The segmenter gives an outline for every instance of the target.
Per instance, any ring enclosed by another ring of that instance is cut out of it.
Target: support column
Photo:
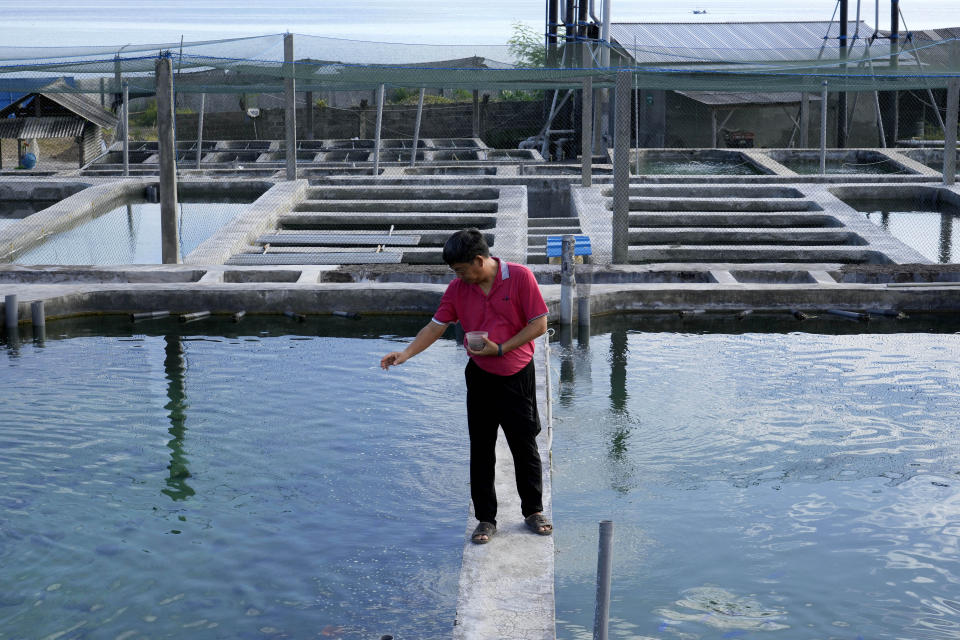
[[[809,145],[809,94],[805,92],[801,92],[800,113],[800,137],[799,144],[800,148],[807,148]]]
[[[374,143],[374,165],[373,174],[374,178],[379,177],[379,166],[380,156],[381,138],[382,122],[384,102],[385,87],[382,83],[377,90],[377,110]]]
[[[613,263],[624,264],[628,263],[629,229],[629,157],[631,116],[630,112],[632,73],[629,69],[617,72],[615,96],[616,108],[614,150],[614,186],[612,230],[612,249]]]
[[[305,95],[306,104],[305,113],[306,120],[305,125],[305,140],[314,140],[314,95],[312,91],[307,91]]]
[[[201,97],[200,110],[198,118],[197,142],[196,167],[199,170],[202,156],[203,131],[205,106],[205,98],[206,94],[202,92]]]
[[[898,126],[899,114],[899,95],[897,91],[887,91],[881,93],[881,104],[883,111],[884,134],[887,147],[895,147],[899,136]],[[899,0],[891,0],[891,19],[889,53],[889,73],[894,76],[898,73],[899,51]]]
[[[416,163],[416,158],[418,149],[423,107],[425,92],[425,88],[421,88],[419,94],[413,139],[413,147],[411,157],[410,166],[414,167]]]
[[[293,34],[287,33],[284,37],[284,70],[285,118],[286,180],[296,180],[296,105],[294,67],[294,51]]]
[[[960,111],[960,79],[953,78],[948,82],[947,91],[947,110],[944,133],[944,151],[943,176],[945,185],[954,185],[956,180],[957,162],[958,111]]]
[[[128,82],[124,81],[122,85],[123,104],[122,102],[123,122],[122,126],[123,130],[123,146],[122,150],[123,166],[123,176],[129,176],[129,143],[130,139],[129,132],[129,89]]]
[[[582,179],[581,183],[583,187],[590,187],[592,183],[593,137],[593,113],[592,109],[593,93],[593,81],[592,76],[588,75],[583,79],[581,116],[581,167]],[[584,43],[582,53],[582,63],[585,70],[591,66],[591,58],[589,47]]]
[[[472,137],[479,138],[480,134],[480,124],[479,101],[479,91],[476,89],[473,90],[472,121]]]
[[[827,81],[823,81],[822,86],[821,101],[820,146],[820,173],[825,175],[826,163],[826,153],[827,131],[828,117],[827,119],[828,107],[828,85]]]
[[[174,115],[172,62],[167,51],[156,62],[156,81],[159,163],[159,189],[160,193],[162,260],[163,264],[179,264],[179,239],[177,231],[177,199],[176,153],[173,120]]]
[[[843,63],[847,57],[848,51],[847,47],[848,27],[848,0],[840,0],[839,31],[839,57],[841,61],[840,69],[842,86],[846,86],[846,79],[847,65]],[[847,141],[847,93],[842,91],[837,94],[837,139],[836,147],[845,149]]]

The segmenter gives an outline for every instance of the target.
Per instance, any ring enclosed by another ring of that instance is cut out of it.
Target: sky
[[[544,27],[545,0],[155,0],[148,2],[129,0],[38,0],[28,3],[17,0],[0,0],[4,29],[0,45],[25,46],[121,45],[128,43],[154,43],[188,41],[290,32],[360,40],[440,44],[504,44],[511,34],[513,22],[524,22],[538,31]],[[767,3],[754,0],[691,0],[676,2],[657,0],[610,0],[614,21],[682,22],[830,20],[838,1],[834,0],[776,0]],[[908,29],[960,26],[960,0],[901,0],[900,5]],[[861,17],[873,27],[876,2],[862,2]],[[889,28],[890,1],[880,2],[880,28]],[[850,19],[856,16],[857,0],[850,0]],[[596,14],[601,15],[602,0],[596,0]],[[706,10],[706,14],[694,15],[693,10]]]

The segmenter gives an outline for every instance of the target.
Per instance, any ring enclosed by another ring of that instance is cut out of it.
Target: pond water
[[[825,170],[827,174],[851,175],[856,174],[907,174],[912,173],[889,160],[866,161],[862,162],[852,161],[840,161],[827,158]],[[808,175],[821,173],[819,159],[777,158],[780,163],[799,174]]]
[[[636,160],[631,163],[631,173],[648,175],[759,175],[764,173],[750,162],[728,162],[690,159],[681,159],[673,160],[653,158],[641,158],[638,172]]]
[[[859,211],[864,212],[867,218],[895,237],[916,250],[932,261],[940,263],[960,263],[960,208],[946,204],[928,205],[918,201],[881,199],[871,200],[850,200],[844,200]]]
[[[0,200],[0,230],[5,227],[26,217],[53,205],[56,201],[5,200],[4,200]]]
[[[158,264],[162,262],[162,250],[160,226],[160,204],[139,202],[117,208],[97,217],[86,220],[74,228],[52,235],[42,243],[18,255],[14,261],[21,264],[45,264],[68,265]],[[248,204],[244,202],[183,202],[179,203],[180,255],[182,259],[242,211]]]
[[[452,340],[443,340],[398,370],[380,371],[379,359],[423,324],[402,319],[389,325],[345,320],[281,325],[246,317],[240,324],[156,322],[85,325],[50,321],[45,343],[0,346],[0,507],[0,638],[381,638],[450,638],[453,627],[464,526],[468,513],[467,450],[462,375],[435,376],[437,369],[459,372],[467,357]]]
[[[557,550],[556,578],[558,638],[592,638],[598,520],[613,519],[615,528],[610,638],[637,640],[719,638],[955,639],[960,634],[960,333],[922,333],[889,320],[876,323],[885,334],[759,333],[747,326],[728,334],[705,333],[680,323],[665,330],[638,320],[592,335],[588,346],[556,347],[553,503]],[[863,330],[854,323],[845,323],[844,332]]]

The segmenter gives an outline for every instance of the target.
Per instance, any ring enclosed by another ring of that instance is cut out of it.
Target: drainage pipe
[[[830,309],[826,311],[828,314],[843,317],[864,321],[869,320],[869,314],[837,309]]]
[[[421,88],[419,94],[413,139],[413,150],[412,150],[410,166],[414,168],[416,161],[416,157],[418,149],[423,107],[425,94],[425,88]]]
[[[16,328],[19,322],[18,313],[18,298],[17,294],[7,294],[5,297],[5,326],[7,329]]]
[[[44,301],[42,300],[31,302],[31,307],[32,323],[34,328],[45,328],[45,318]]]
[[[284,69],[285,119],[286,165],[286,180],[296,180],[296,104],[294,66],[294,51],[293,34],[287,32],[284,36]]]
[[[827,88],[828,82],[824,80],[822,84],[821,101],[821,116],[820,147],[820,174],[826,174],[826,153],[827,131],[828,92]]]
[[[614,174],[612,231],[612,263],[626,264],[628,260],[629,222],[629,184],[630,106],[632,73],[628,68],[617,73],[615,94],[616,108],[614,151]]]
[[[612,572],[613,548],[613,522],[609,520],[604,520],[599,523],[599,540],[597,578],[596,603],[593,639],[598,640],[607,640]]]
[[[195,312],[187,313],[180,315],[179,320],[184,323],[202,319],[210,316],[212,312],[208,311],[199,311]]]
[[[377,112],[375,128],[374,153],[374,163],[373,174],[374,178],[379,178],[379,170],[381,137],[383,110],[384,104],[385,84],[380,84],[377,90]]]
[[[129,86],[127,81],[123,81],[122,86],[123,101],[122,108],[123,116],[124,120],[122,125],[123,129],[123,174],[125,177],[129,176],[129,143],[130,139],[129,132]]]
[[[204,123],[205,99],[206,94],[202,92],[201,97],[200,110],[198,118],[197,146],[196,161],[196,168],[200,170],[200,166],[202,154],[203,130]]]
[[[943,173],[944,185],[955,185],[957,166],[957,142],[958,110],[960,110],[960,78],[951,78],[947,86],[947,115],[945,121],[947,125],[944,130],[944,152]]]
[[[561,263],[561,286],[560,319],[560,325],[571,325],[573,320],[573,301],[576,284],[574,269],[574,258],[575,236],[567,234],[562,237]]]
[[[172,64],[169,52],[156,61],[156,90],[158,109],[159,189],[161,217],[162,264],[179,264],[180,252],[177,219],[177,200],[176,153],[173,120],[173,87]]]
[[[551,68],[555,67],[557,63],[557,38],[559,23],[559,0],[548,0],[547,31],[547,66]]]
[[[160,311],[138,312],[130,314],[131,321],[135,321],[147,319],[155,319],[167,317],[170,315],[170,311],[165,310]]]

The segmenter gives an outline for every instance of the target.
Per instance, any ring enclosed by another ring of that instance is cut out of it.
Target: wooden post
[[[179,264],[179,239],[177,231],[177,199],[176,153],[173,120],[174,115],[172,62],[168,52],[156,61],[156,89],[158,113],[159,180],[160,186],[162,262],[166,264]]]
[[[285,103],[286,178],[288,180],[296,180],[296,104],[294,69],[294,51],[293,34],[287,33],[284,37],[284,71],[285,81],[284,85]]]
[[[615,95],[616,106],[614,152],[614,188],[612,230],[612,263],[623,264],[628,263],[629,231],[629,158],[631,113],[630,112],[632,74],[631,70],[621,70],[617,73]]]

